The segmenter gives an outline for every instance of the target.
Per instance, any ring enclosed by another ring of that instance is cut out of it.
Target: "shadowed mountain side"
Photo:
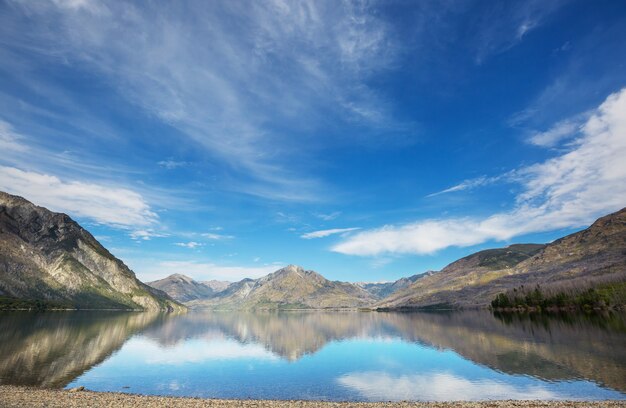
[[[87,231],[65,214],[51,212],[45,208],[36,206],[23,198],[0,192],[0,295],[9,305],[12,300],[48,302],[62,308],[103,309],[133,309],[182,311],[184,307],[171,299],[167,294],[144,284],[137,279],[133,271],[108,251]]]
[[[465,257],[447,266],[441,271],[417,281],[408,288],[398,291],[374,306],[381,309],[467,307],[485,307],[499,294],[524,285],[529,288],[538,285],[550,292],[558,292],[561,288],[572,289],[586,289],[598,284],[626,281],[626,208],[622,210],[599,219],[586,229],[557,240],[545,246],[529,245],[512,245],[507,248],[483,251]]]
[[[159,324],[160,320],[167,317],[157,313],[99,312],[45,313],[10,312],[0,314],[0,383],[44,387],[62,387],[87,370],[103,361],[122,346],[133,335],[139,333],[151,325]]]

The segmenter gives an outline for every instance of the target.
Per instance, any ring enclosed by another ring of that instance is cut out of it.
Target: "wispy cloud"
[[[154,238],[158,238],[170,236],[168,234],[161,232],[156,231],[152,229],[140,229],[136,230],[130,232],[129,235],[133,240],[138,241],[148,241]]]
[[[342,228],[334,229],[320,230],[307,233],[301,235],[301,238],[306,239],[323,238],[332,235],[345,233],[357,230],[361,228],[354,227],[352,228]]]
[[[220,234],[214,233],[201,233],[203,234],[199,234],[204,238],[211,240],[227,240],[232,239],[235,237],[231,235]]]
[[[205,245],[202,243],[197,242],[193,241],[188,241],[190,242],[179,242],[174,244],[174,245],[191,249],[194,249]]]
[[[127,229],[139,229],[143,227],[154,226],[158,220],[158,216],[151,208],[142,195],[130,189],[79,181],[64,181],[52,175],[25,171],[12,167],[0,166],[0,190],[23,196],[37,204],[48,208],[54,211],[65,212],[79,217],[83,217],[95,222],[115,227]]]
[[[0,119],[0,150],[6,154],[18,152],[23,152],[28,149],[26,145],[22,142],[23,137],[17,133],[9,123],[4,121]]]
[[[505,178],[510,174],[503,175],[492,177],[482,176],[477,178],[465,180],[462,182],[456,185],[441,191],[429,194],[425,197],[432,197],[437,196],[443,194],[461,191],[468,190],[493,184]]]
[[[312,214],[316,217],[322,220],[327,221],[331,221],[339,217],[342,213],[341,211],[333,211],[335,212],[327,213],[318,213]]]
[[[167,160],[160,161],[156,164],[169,170],[170,170],[186,166],[188,163],[184,161],[177,161],[169,159]]]
[[[557,10],[563,5],[564,1],[555,1],[547,2],[539,0],[533,0],[520,3],[489,3],[487,9],[482,11],[482,18],[473,23],[480,29],[475,30],[475,54],[474,59],[477,64],[483,63],[488,56],[506,51],[518,44],[533,30],[539,27]]]
[[[539,132],[534,132],[529,139],[530,143],[538,146],[547,147],[553,147],[563,140],[570,139],[578,135],[588,116],[588,115],[583,114],[557,122],[552,127],[545,131]]]
[[[390,225],[357,233],[333,247],[334,251],[345,254],[368,256],[386,253],[403,253],[426,254],[451,246],[471,246],[491,240],[506,240],[522,234],[588,225],[597,217],[622,208],[626,202],[626,163],[623,159],[626,155],[626,88],[608,97],[593,113],[582,127],[580,136],[572,145],[568,152],[538,164],[519,169],[515,173],[516,182],[522,185],[523,191],[517,195],[515,207],[510,211],[495,214],[486,218],[464,218],[434,219],[402,225]]]
[[[83,0],[59,1],[16,5],[12,11],[20,14],[11,25],[14,29],[0,32],[7,43],[46,57],[47,62],[80,67],[104,77],[129,101],[174,128],[215,157],[225,161],[239,181],[225,184],[241,192],[279,200],[310,201],[320,200],[323,183],[307,174],[291,161],[286,167],[283,160],[296,153],[302,155],[301,143],[320,138],[316,128],[329,114],[368,126],[392,125],[394,121],[383,98],[367,86],[366,80],[372,73],[387,69],[394,58],[392,26],[380,19],[367,2],[256,2],[252,4],[203,2],[181,5],[174,3],[140,6],[133,2],[102,3]],[[28,30],[19,30],[14,27],[18,20],[28,24]],[[161,165],[170,168],[178,166],[172,161],[163,161]],[[281,123],[281,130],[272,127],[271,123]]]

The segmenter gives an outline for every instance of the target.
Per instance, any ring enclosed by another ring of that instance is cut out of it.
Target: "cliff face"
[[[50,301],[68,308],[104,309],[184,310],[183,306],[174,301],[166,294],[140,282],[126,265],[107,250],[87,231],[65,214],[55,213],[31,203],[23,198],[0,192],[0,296],[22,299]]]
[[[601,283],[626,281],[626,208],[601,218],[588,228],[555,241],[547,245],[514,245],[501,249],[482,251],[459,260],[449,265],[439,272],[419,280],[407,288],[392,295],[376,304],[380,308],[468,307],[485,306],[498,294],[523,285],[530,287],[538,285],[547,290],[557,291],[561,288],[572,290],[579,288],[589,288]]]

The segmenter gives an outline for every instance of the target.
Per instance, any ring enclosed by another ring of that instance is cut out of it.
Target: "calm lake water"
[[[193,312],[181,316],[141,313],[96,312],[66,312],[28,313],[0,313],[0,383],[56,387],[84,386],[93,390],[165,395],[229,398],[350,400],[376,401],[397,400],[570,399],[626,399],[626,318],[622,315],[612,315],[601,319],[581,316],[556,318],[501,318],[487,312],[421,313],[333,313],[311,312],[259,313]]]

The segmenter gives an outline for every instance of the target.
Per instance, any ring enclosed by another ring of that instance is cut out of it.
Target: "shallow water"
[[[66,312],[28,313],[0,313],[0,383],[58,387],[84,386],[91,390],[223,398],[355,400],[370,401],[407,400],[564,399],[626,399],[626,319],[624,315],[560,317],[499,317],[487,312],[421,313],[328,313],[324,312],[192,313],[178,316],[143,313],[97,312]]]

